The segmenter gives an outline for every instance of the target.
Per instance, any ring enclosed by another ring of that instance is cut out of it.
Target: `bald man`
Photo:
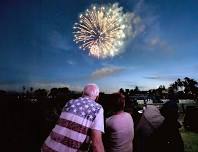
[[[69,152],[84,151],[88,151],[91,144],[93,152],[104,152],[104,149],[102,141],[102,132],[104,132],[104,124],[103,109],[101,105],[95,102],[99,95],[99,87],[95,84],[89,84],[84,87],[83,95],[80,98],[67,102],[63,109],[59,119],[56,125],[50,134],[45,141],[42,147],[42,152]]]

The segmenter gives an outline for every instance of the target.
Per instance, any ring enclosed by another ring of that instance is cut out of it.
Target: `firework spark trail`
[[[128,21],[129,17],[127,13],[123,13],[122,8],[123,7],[118,7],[117,3],[106,6],[93,6],[89,9],[88,9],[82,14],[80,14],[79,21],[79,23],[75,23],[73,28],[74,30],[74,41],[80,45],[78,46],[84,50],[88,50],[90,55],[97,56],[95,57],[102,58],[106,58],[112,56],[112,57],[118,54],[120,51],[126,37],[127,32],[131,27],[130,23]]]

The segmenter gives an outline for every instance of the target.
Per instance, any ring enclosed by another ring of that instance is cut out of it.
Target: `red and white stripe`
[[[92,123],[93,122],[85,118],[75,115],[71,113],[66,112],[62,112],[57,124],[55,127],[52,131],[50,135],[45,142],[43,149],[44,152],[66,152],[64,151],[70,152],[74,152],[81,148],[86,149],[88,145],[88,144],[85,143],[85,139],[87,141],[89,129]]]

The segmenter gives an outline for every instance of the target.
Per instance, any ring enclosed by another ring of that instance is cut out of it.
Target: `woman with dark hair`
[[[124,96],[119,93],[115,93],[110,95],[111,110],[113,111],[113,115],[110,117],[106,119],[106,123],[105,140],[105,148],[107,152],[132,152],[133,150],[133,143],[132,145],[134,134],[134,127],[133,120],[130,114],[126,112],[124,112],[125,103],[125,99]]]

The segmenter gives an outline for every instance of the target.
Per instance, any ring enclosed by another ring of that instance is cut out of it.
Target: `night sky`
[[[0,89],[22,91],[22,86],[49,89],[53,87],[61,87],[66,86],[74,90],[81,90],[85,84],[93,82],[98,84],[102,91],[109,92],[117,91],[120,87],[132,89],[137,85],[141,90],[156,88],[161,84],[167,86],[178,78],[189,77],[198,80],[198,0],[120,0],[118,1],[112,0],[19,0],[0,0]],[[89,56],[88,52],[80,50],[73,40],[72,26],[78,21],[79,14],[85,11],[92,4],[104,3],[105,4],[117,2],[124,8],[124,12],[133,12],[141,19],[139,24],[134,29],[137,34],[134,38],[129,37],[126,42],[122,53],[112,58],[100,59]]]

